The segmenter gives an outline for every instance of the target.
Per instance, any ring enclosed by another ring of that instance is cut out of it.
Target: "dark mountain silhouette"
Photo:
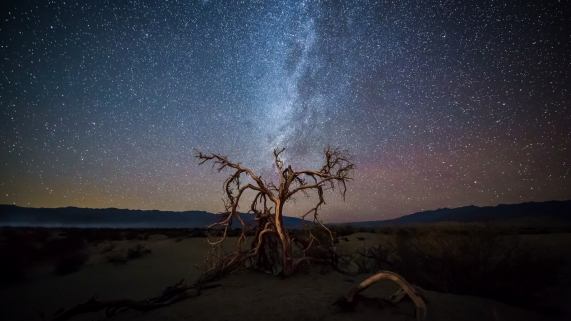
[[[395,219],[379,221],[374,221],[351,223],[356,226],[376,226],[399,225],[406,225],[426,223],[451,222],[474,222],[497,221],[531,219],[537,222],[541,220],[559,220],[571,222],[571,200],[565,201],[529,202],[517,204],[490,206],[485,207],[469,206],[451,209],[445,208],[429,211],[419,212],[403,216]]]
[[[112,208],[102,209],[79,208],[75,207],[57,208],[28,208],[11,205],[0,205],[0,226],[45,227],[121,228],[203,228],[217,221],[223,217],[219,214],[214,214],[203,211],[191,211],[181,212],[150,210],[133,210]],[[301,219],[284,216],[284,223],[287,227],[296,228],[302,226]],[[253,214],[240,213],[248,224],[254,224],[254,218]],[[233,226],[238,227],[238,222],[234,222]]]
[[[223,217],[219,214],[214,214],[203,211],[192,211],[180,212],[149,210],[133,210],[112,208],[104,209],[96,209],[69,207],[63,208],[27,208],[10,205],[0,205],[0,226],[58,227],[78,227],[93,228],[98,227],[121,228],[202,228],[217,221]],[[483,207],[469,206],[452,209],[446,208],[415,213],[391,220],[359,222],[349,223],[357,227],[401,225],[407,225],[424,223],[501,221],[523,219],[534,219],[539,220],[552,219],[571,222],[571,200],[565,201],[531,202],[518,204]],[[302,228],[302,222],[299,218],[289,217],[284,217],[284,224],[290,228]],[[248,224],[254,224],[254,218],[253,214],[240,213]],[[234,222],[233,226],[238,228],[238,222]]]

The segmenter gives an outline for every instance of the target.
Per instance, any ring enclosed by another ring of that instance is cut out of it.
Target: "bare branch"
[[[225,182],[225,190],[227,190],[228,183],[232,183],[239,178],[241,174],[246,173],[254,180],[260,189],[264,191],[270,198],[276,198],[273,194],[264,183],[259,176],[255,175],[252,170],[246,167],[242,167],[239,163],[234,163],[229,161],[227,157],[217,154],[212,153],[209,155],[204,154],[196,149],[195,157],[199,159],[199,166],[209,161],[213,161],[213,168],[220,172],[227,168],[232,168],[236,170],[234,174],[229,178]]]
[[[288,193],[289,198],[298,192],[316,188],[322,186],[327,186],[333,190],[337,187],[340,188],[341,195],[345,200],[346,188],[346,182],[352,180],[351,174],[355,167],[355,166],[350,160],[346,152],[339,149],[333,149],[328,146],[324,153],[325,159],[325,163],[319,171],[305,170],[301,170],[297,171],[293,174],[299,183],[299,186]],[[302,177],[312,178],[314,184],[308,184]]]
[[[426,305],[424,301],[418,291],[412,286],[403,278],[399,275],[393,272],[387,271],[379,271],[378,273],[370,277],[362,282],[356,287],[352,288],[347,295],[346,300],[350,303],[354,301],[356,295],[365,290],[372,285],[382,279],[388,279],[393,281],[399,285],[408,295],[415,305],[417,309],[416,315],[418,320],[426,320]]]
[[[213,271],[217,273],[221,271],[227,272],[243,265],[245,261],[254,262],[254,266],[269,271],[275,270],[276,264],[276,255],[281,255],[283,272],[285,276],[291,275],[295,270],[298,261],[294,260],[292,250],[292,241],[283,221],[283,207],[286,202],[293,200],[296,193],[301,192],[304,196],[309,197],[309,192],[313,190],[317,191],[318,199],[314,207],[301,216],[304,226],[306,217],[312,215],[314,224],[328,231],[331,238],[332,247],[334,243],[333,233],[318,219],[319,208],[325,203],[324,190],[339,188],[344,199],[346,191],[346,182],[352,179],[351,174],[355,166],[350,160],[346,152],[339,149],[334,149],[328,146],[324,151],[324,163],[320,170],[311,170],[305,169],[294,171],[291,165],[286,166],[280,156],[286,148],[277,148],[273,150],[274,162],[280,182],[266,182],[259,176],[254,174],[252,170],[230,161],[227,157],[217,154],[206,154],[196,151],[196,155],[201,165],[209,161],[213,161],[213,168],[219,172],[229,169],[231,174],[223,182],[224,200],[226,216],[211,227],[221,227],[224,231],[221,239],[210,244],[218,245],[227,237],[230,226],[234,217],[238,219],[242,225],[242,232],[237,242],[235,255],[220,261],[221,266]],[[255,195],[250,204],[249,212],[254,214],[256,225],[253,229],[254,235],[250,250],[242,251],[239,243],[246,240],[247,227],[237,211],[241,198],[247,190],[255,191]],[[242,180],[243,175],[252,179],[255,183],[242,185]],[[309,228],[309,243],[316,239]],[[256,257],[258,261],[250,259]]]
[[[83,303],[68,309],[62,309],[46,320],[53,321],[61,321],[69,319],[74,316],[90,312],[95,312],[103,309],[107,309],[107,316],[109,317],[117,312],[121,309],[129,308],[134,310],[143,311],[149,311],[161,307],[167,306],[187,298],[200,295],[201,290],[220,286],[218,285],[205,285],[201,286],[195,283],[188,285],[185,284],[183,279],[175,285],[167,288],[160,296],[146,300],[141,301],[137,301],[129,299],[125,299],[102,301],[98,300],[96,296],[93,296]],[[193,293],[189,293],[188,290],[194,290]]]

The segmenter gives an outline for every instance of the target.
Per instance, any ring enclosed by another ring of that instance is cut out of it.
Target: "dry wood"
[[[130,299],[125,299],[101,301],[94,295],[85,302],[71,308],[58,310],[53,316],[46,318],[44,314],[40,312],[40,319],[47,321],[61,321],[66,320],[76,315],[92,312],[96,312],[106,308],[107,318],[118,313],[123,309],[131,309],[141,311],[147,311],[161,307],[167,306],[187,298],[200,295],[201,290],[220,286],[216,284],[199,286],[195,284],[186,285],[183,279],[178,283],[165,289],[161,295],[147,300],[137,301]],[[189,290],[194,290],[190,294]]]
[[[389,299],[393,302],[396,303],[400,302],[407,294],[405,290],[403,288],[399,288]],[[421,297],[425,303],[430,303],[427,299],[424,294],[424,290],[421,288],[413,284],[412,286],[417,292]]]
[[[304,226],[309,232],[310,245],[316,238],[306,224],[306,217],[311,216],[314,224],[328,231],[333,245],[333,235],[318,218],[318,210],[325,204],[324,191],[338,189],[342,197],[345,198],[346,183],[352,179],[351,175],[355,166],[350,160],[346,152],[339,149],[328,147],[324,150],[324,163],[320,170],[311,170],[303,169],[294,171],[291,166],[285,166],[280,156],[286,148],[273,150],[274,162],[280,182],[266,181],[250,169],[230,160],[225,156],[213,153],[205,154],[196,150],[196,157],[201,165],[207,162],[212,162],[212,168],[219,172],[230,170],[228,178],[223,183],[225,214],[219,222],[214,223],[209,227],[222,230],[222,236],[217,240],[208,242],[215,247],[226,239],[233,219],[238,219],[243,229],[237,241],[234,260],[230,260],[233,264],[228,266],[228,260],[219,260],[220,266],[210,266],[209,271],[219,275],[232,272],[249,262],[251,267],[274,273],[279,267],[283,276],[291,276],[300,264],[313,260],[306,255],[301,258],[294,258],[291,238],[283,222],[283,211],[285,203],[292,200],[300,193],[309,198],[309,191],[316,191],[318,196],[315,206],[301,216]],[[251,201],[249,212],[255,215],[256,226],[251,227],[246,224],[238,212],[238,208],[242,197],[247,191],[254,192],[254,197]],[[245,240],[248,233],[255,235],[249,250],[243,251],[241,245]],[[282,260],[276,260],[280,255]]]
[[[349,292],[346,297],[346,301],[349,303],[353,303],[355,301],[356,295],[365,290],[375,283],[383,279],[388,279],[393,281],[397,283],[402,289],[410,298],[416,306],[416,315],[418,320],[425,320],[426,316],[426,305],[424,301],[416,289],[411,285],[403,278],[399,275],[393,272],[387,271],[381,271],[376,274],[368,278],[362,282],[356,287],[352,288]]]

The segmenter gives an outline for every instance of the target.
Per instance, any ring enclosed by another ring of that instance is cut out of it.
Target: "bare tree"
[[[242,266],[249,261],[252,266],[271,272],[281,265],[283,276],[291,276],[302,262],[317,259],[308,255],[309,250],[315,239],[311,232],[306,239],[298,240],[297,244],[302,244],[303,256],[294,259],[291,237],[283,222],[284,204],[299,194],[309,197],[312,191],[317,192],[318,198],[314,206],[300,217],[305,221],[308,216],[312,218],[313,222],[330,232],[318,218],[318,211],[325,202],[324,191],[337,189],[345,200],[346,183],[352,179],[352,172],[355,167],[344,150],[328,147],[324,151],[324,165],[318,170],[303,169],[294,171],[289,164],[286,168],[280,156],[286,148],[274,149],[274,161],[280,182],[265,181],[260,175],[256,175],[252,170],[230,160],[226,157],[215,153],[205,154],[196,150],[196,157],[201,165],[209,161],[213,162],[213,168],[219,172],[229,170],[230,174],[223,184],[226,217],[210,227],[223,229],[222,238],[210,244],[216,245],[225,240],[233,219],[237,219],[242,227],[242,233],[238,239],[235,253],[209,266],[210,274],[224,274]],[[248,227],[238,211],[239,204],[246,191],[252,191],[256,194],[250,203],[249,212],[255,214],[255,227]],[[246,242],[247,233],[255,235],[248,250],[242,250],[241,243]]]

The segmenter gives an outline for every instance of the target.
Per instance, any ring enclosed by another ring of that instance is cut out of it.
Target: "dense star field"
[[[329,192],[322,218],[329,222],[385,219],[423,210],[470,205],[490,205],[571,198],[571,81],[570,9],[567,1],[79,1],[9,1],[2,1],[0,29],[0,108],[1,126],[0,203],[36,207],[111,207],[139,209],[223,211],[221,186],[224,175],[211,172],[209,165],[199,167],[193,149],[220,153],[272,179],[272,149],[285,146],[284,161],[295,169],[320,167],[321,152],[328,144],[349,150],[357,167],[344,204],[337,194]],[[300,215],[308,203],[300,198],[286,215]]]

